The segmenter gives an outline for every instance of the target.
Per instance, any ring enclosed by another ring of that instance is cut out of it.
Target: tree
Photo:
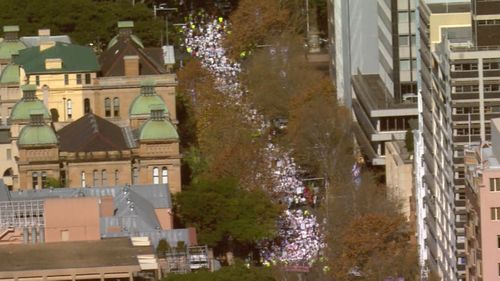
[[[177,214],[182,222],[197,229],[200,243],[215,247],[220,250],[231,251],[233,246],[230,242],[247,245],[266,237],[272,237],[275,233],[275,225],[279,212],[279,208],[271,202],[270,198],[264,192],[257,190],[251,192],[238,188],[237,181],[225,179],[216,181],[200,180],[176,195]]]
[[[234,58],[238,58],[241,52],[251,50],[260,44],[264,44],[264,39],[269,37],[278,36],[285,30],[290,29],[294,22],[291,17],[292,13],[279,0],[241,0],[236,10],[230,15],[231,28],[231,32],[227,37],[225,44],[229,51],[230,55]]]
[[[39,28],[50,28],[53,34],[66,34],[70,36],[73,42],[84,45],[92,43],[99,48],[103,48],[117,32],[116,24],[120,20],[133,20],[135,24],[134,33],[138,35],[146,46],[158,46],[160,41],[160,35],[164,27],[163,21],[159,18],[155,20],[151,9],[142,4],[132,6],[130,1],[123,0],[119,1],[66,0],[48,0],[44,1],[28,0],[1,0],[0,5],[0,25],[20,25],[21,35],[36,35]]]
[[[174,274],[170,275],[162,281],[258,281],[276,281],[271,270],[267,268],[257,267],[253,267],[247,268],[243,263],[239,262],[232,266],[224,267],[216,272],[200,271],[192,273],[184,274]]]
[[[161,239],[158,243],[156,250],[158,258],[165,258],[166,251],[167,253],[171,248],[167,241],[165,239]]]
[[[60,188],[64,187],[64,186],[61,180],[57,178],[51,177],[47,177],[46,184],[47,187],[56,188]]]

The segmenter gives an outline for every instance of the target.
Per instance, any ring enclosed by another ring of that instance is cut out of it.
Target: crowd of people
[[[324,238],[317,217],[311,213],[311,194],[300,179],[297,165],[289,153],[274,144],[271,137],[264,152],[275,184],[272,188],[272,193],[278,202],[286,203],[287,209],[278,221],[278,238],[260,242],[260,250],[263,264],[276,263],[310,265],[325,246]],[[241,71],[240,64],[230,61],[221,42],[228,31],[228,22],[222,18],[210,17],[203,13],[198,13],[189,17],[188,22],[184,29],[185,38],[184,43],[186,51],[199,59],[203,67],[209,71],[215,77],[218,89],[230,100],[240,105],[248,119],[263,131],[268,125],[260,114],[242,100],[247,90],[239,83],[239,75]]]

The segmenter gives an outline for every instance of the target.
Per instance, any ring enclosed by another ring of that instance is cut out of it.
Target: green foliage
[[[158,257],[163,258],[165,257],[165,253],[169,251],[170,250],[170,246],[166,240],[165,239],[161,239],[158,243],[158,245],[156,249],[157,255]]]
[[[70,0],[1,0],[0,5],[0,25],[20,25],[21,35],[36,35],[39,28],[50,28],[52,34],[66,34],[70,36],[74,43],[83,44],[92,43],[101,50],[117,32],[117,21],[122,20],[133,20],[135,24],[134,33],[141,38],[145,46],[159,45],[161,33],[164,27],[163,21],[159,18],[155,20],[151,9],[142,4],[131,5],[131,1],[124,0],[114,1]]]
[[[55,188],[60,188],[64,187],[60,179],[59,179],[52,177],[47,177],[46,184],[46,186],[50,188],[50,187]]]
[[[246,268],[241,262],[229,267],[224,267],[218,271],[214,272],[201,271],[193,273],[185,274],[170,275],[162,281],[273,281],[277,280],[272,276],[272,273],[269,268],[255,267]]]
[[[220,246],[232,240],[236,242],[249,244],[262,238],[272,236],[275,232],[275,223],[280,211],[278,207],[272,203],[268,195],[259,190],[248,191],[239,189],[235,181],[226,179],[215,181],[201,179],[176,196],[176,202],[179,207],[177,212],[182,222],[197,229],[200,243],[207,244],[212,247]]]

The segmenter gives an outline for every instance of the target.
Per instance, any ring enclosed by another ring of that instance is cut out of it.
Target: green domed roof
[[[156,140],[178,140],[179,138],[178,134],[175,128],[169,121],[163,120],[158,120],[152,119],[144,123],[140,130],[139,139],[140,141],[147,140],[153,141]]]
[[[0,84],[17,83],[18,85],[19,81],[19,66],[14,64],[10,64],[5,67],[0,76]]]
[[[155,82],[151,80],[141,81],[141,86],[140,95],[135,98],[131,104],[129,111],[129,117],[140,115],[149,115],[153,108],[157,110],[163,110],[168,116],[168,110],[164,101],[162,97],[156,94],[155,87],[154,89]]]
[[[30,114],[34,112],[38,112],[42,114],[44,119],[49,119],[50,115],[48,111],[43,102],[35,97],[36,86],[32,85],[23,85],[23,98],[16,103],[12,109],[10,116],[10,120],[30,120]]]
[[[152,108],[156,108],[161,107],[164,111],[164,112],[168,113],[168,110],[163,99],[157,95],[138,95],[133,101],[130,108],[129,113],[130,118],[135,115],[149,115]]]
[[[27,125],[21,130],[18,141],[18,145],[24,146],[35,145],[50,145],[58,143],[56,135],[50,127],[46,125],[36,125],[38,126],[31,125]]]
[[[27,47],[21,41],[17,40],[9,41],[11,40],[5,40],[1,42],[0,43],[0,59],[11,59],[12,54],[18,54],[20,50],[24,49]]]

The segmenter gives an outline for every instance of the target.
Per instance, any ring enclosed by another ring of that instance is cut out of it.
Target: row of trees
[[[324,178],[326,183],[322,207],[315,212],[326,221],[328,248],[321,253],[324,258],[309,274],[312,279],[320,277],[338,280],[380,280],[390,276],[414,280],[418,278],[417,248],[412,241],[413,232],[406,218],[400,213],[399,202],[388,195],[377,174],[366,167],[359,185],[353,182],[351,168],[355,160],[350,111],[337,103],[335,92],[327,74],[320,72],[307,63],[304,55],[302,26],[304,18],[298,1],[241,0],[238,9],[231,15],[232,29],[225,43],[233,58],[238,58],[241,51],[253,52],[242,61],[243,69],[241,80],[248,88],[247,101],[270,122],[279,119],[288,121],[286,129],[273,128],[262,134],[251,124],[238,107],[227,103],[214,85],[214,78],[202,68],[197,60],[192,60],[179,73],[179,98],[182,115],[180,127],[192,181],[186,192],[178,197],[180,219],[186,224],[198,226],[202,242],[223,248],[230,244],[228,238],[247,242],[245,246],[273,232],[272,222],[279,210],[262,191],[270,184],[269,167],[265,166],[260,152],[271,134],[274,142],[288,148],[308,176]],[[233,234],[228,225],[242,228],[245,235]],[[233,243],[232,246],[244,248],[244,243]],[[220,204],[229,204],[228,208],[216,207]],[[233,196],[242,197],[246,202],[236,200]],[[193,206],[205,210],[197,213]],[[259,194],[255,198],[248,194]],[[222,197],[234,203],[225,202]]]
[[[20,25],[21,35],[36,35],[39,28],[50,28],[53,34],[65,34],[70,36],[73,42],[86,45],[91,43],[100,48],[104,47],[117,32],[116,23],[121,20],[133,20],[135,24],[134,32],[141,38],[146,46],[159,46],[165,25],[162,18],[154,19],[152,8],[140,3],[133,6],[131,1],[127,0],[107,1],[79,0],[47,0],[43,1],[31,0],[1,0],[0,5],[0,22],[1,26],[10,25]]]

